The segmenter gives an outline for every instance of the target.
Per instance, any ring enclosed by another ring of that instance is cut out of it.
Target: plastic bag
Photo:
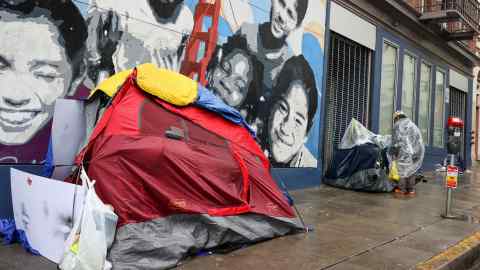
[[[391,135],[376,135],[376,136],[372,138],[372,142],[377,145],[380,149],[384,149],[390,147],[391,145],[392,138]]]
[[[400,177],[398,173],[397,162],[395,161],[394,160],[391,164],[390,170],[389,173],[389,179],[393,181],[397,181],[397,183],[400,179]]]
[[[365,127],[358,121],[353,117],[346,130],[338,147],[340,149],[350,149],[356,146],[368,143],[372,143],[376,145],[381,149],[387,148],[391,143],[391,135],[379,135],[372,132]]]
[[[372,142],[372,138],[376,135],[370,131],[366,128],[358,121],[356,119],[352,118],[346,130],[338,147],[340,149],[349,149],[355,146],[363,144]]]
[[[77,220],[66,242],[64,256],[59,266],[61,270],[104,270],[111,269],[111,264],[106,259],[108,247],[113,243],[118,216],[114,213],[112,207],[104,204],[97,195],[94,188],[94,181],[90,180],[82,167],[81,172],[81,178],[87,189],[87,192],[81,218]]]

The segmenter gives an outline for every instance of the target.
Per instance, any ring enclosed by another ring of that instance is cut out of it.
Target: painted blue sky
[[[88,3],[85,1],[76,1],[74,0],[74,2],[80,10],[83,16],[85,17],[87,13],[88,9]]]

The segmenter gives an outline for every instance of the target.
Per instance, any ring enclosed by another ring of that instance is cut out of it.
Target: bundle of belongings
[[[230,249],[303,230],[303,226],[286,198],[270,174],[270,164],[257,144],[253,135],[237,111],[225,105],[209,91],[194,81],[180,74],[145,64],[134,69],[117,74],[103,82],[92,93],[86,107],[87,132],[88,137],[76,159],[77,170],[70,178],[70,182],[87,177],[95,181],[95,191],[101,201],[113,209],[118,218],[116,233],[106,258],[116,269],[167,269],[175,266],[183,259],[199,252]],[[87,173],[85,177],[77,177],[83,172]]]
[[[396,134],[394,139],[391,135],[378,135],[371,132],[355,119],[352,119],[337,149],[334,150],[333,158],[323,180],[324,183],[335,187],[359,191],[374,192],[390,192],[394,190],[397,185],[398,177],[404,177],[416,173],[423,163],[424,147],[421,140],[412,140],[412,136],[408,132],[412,130],[402,124],[405,123],[413,123],[410,121],[404,121],[400,122],[394,126],[393,134]],[[395,179],[391,179],[391,173],[392,165],[394,165],[395,172],[399,174]],[[392,149],[398,150],[393,159]],[[399,150],[403,155],[397,155]]]

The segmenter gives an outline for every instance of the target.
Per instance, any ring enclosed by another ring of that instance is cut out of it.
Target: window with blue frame
[[[395,97],[397,81],[398,52],[399,51],[398,47],[391,43],[386,40],[383,44],[382,65],[381,78],[380,101],[380,121],[379,130],[380,134],[391,134],[393,121],[393,115],[395,103]]]
[[[431,124],[430,117],[431,99],[432,77],[432,66],[426,63],[427,62],[422,62],[420,72],[420,83],[419,96],[418,119],[417,123],[420,130],[422,134],[423,141],[425,145],[430,145],[430,128]]]
[[[415,114],[415,110],[416,100],[415,102],[416,84],[417,61],[416,57],[408,53],[405,53],[403,59],[403,67],[402,94],[401,105],[402,111],[406,113],[409,118],[414,119]]]
[[[425,146],[429,149],[436,148],[436,151],[445,148],[445,128],[447,105],[446,100],[448,92],[448,66],[437,57],[429,53],[421,48],[387,32],[380,32],[379,46],[383,49],[380,54],[376,56],[376,63],[378,63],[379,79],[375,85],[379,100],[377,119],[373,119],[378,126],[378,134],[391,134],[392,126],[392,115],[395,110],[400,109],[417,125],[421,132]]]
[[[434,122],[433,135],[433,146],[435,147],[444,148],[444,135],[445,119],[444,115],[445,105],[445,99],[446,77],[445,72],[437,69],[436,73],[435,92]]]

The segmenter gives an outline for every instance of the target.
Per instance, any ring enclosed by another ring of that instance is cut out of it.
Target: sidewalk
[[[291,192],[305,221],[314,231],[309,233],[294,235],[268,241],[236,251],[226,255],[214,255],[192,259],[177,268],[183,270],[206,269],[232,270],[249,269],[302,270],[319,269],[343,270],[410,269],[452,246],[480,230],[480,167],[460,179],[462,185],[454,193],[454,213],[467,214],[471,219],[467,221],[446,220],[439,217],[444,208],[445,196],[443,186],[443,176],[439,174],[427,174],[428,183],[419,183],[417,187],[417,198],[395,199],[392,194],[372,194],[347,191],[333,188],[323,185],[319,188]],[[28,255],[17,246],[11,247],[0,246],[0,269],[56,269],[56,266],[41,258]]]

